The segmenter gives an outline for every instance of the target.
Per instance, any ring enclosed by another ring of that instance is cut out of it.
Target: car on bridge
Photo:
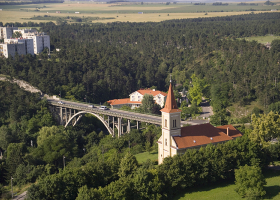
[[[94,108],[94,105],[88,105],[89,108]]]
[[[100,108],[99,106],[99,109],[104,110],[108,110],[110,109],[105,106],[101,106]]]
[[[64,102],[60,101],[58,101],[58,104],[66,104]]]

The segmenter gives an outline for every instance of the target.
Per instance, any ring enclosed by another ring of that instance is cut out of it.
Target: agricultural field
[[[271,12],[271,9],[280,11],[280,1],[273,6],[267,6],[260,2],[255,5],[238,6],[237,3],[231,3],[227,6],[213,6],[212,4],[200,5],[196,5],[188,3],[171,3],[167,6],[166,3],[123,3],[111,4],[91,2],[93,3],[85,2],[63,2],[65,3],[47,4],[36,4],[14,5],[1,5],[0,18],[2,23],[13,22],[26,22],[30,21],[35,22],[42,22],[51,21],[56,22],[58,17],[64,18],[69,17],[89,18],[88,23],[103,23],[120,21],[121,22],[146,22],[150,21],[157,22],[174,19],[225,16],[232,15],[247,14],[252,12],[256,13],[263,12]],[[70,20],[68,23],[75,22]],[[75,12],[80,12],[76,14]],[[49,16],[44,18],[44,16]]]
[[[194,200],[198,199],[203,200],[209,199],[222,200],[227,199],[236,200],[240,200],[245,199],[240,196],[234,191],[235,187],[235,185],[233,181],[231,182],[223,182],[210,186],[206,186],[197,188],[193,188],[191,189],[187,192],[183,194],[178,195],[175,199],[180,200]],[[265,185],[266,195],[263,199],[271,199],[276,200],[280,199],[280,171],[268,170],[264,173],[267,183],[267,185]]]

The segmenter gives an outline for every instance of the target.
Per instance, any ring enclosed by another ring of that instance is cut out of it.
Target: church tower
[[[177,154],[177,150],[176,146],[177,146],[172,136],[181,136],[181,110],[177,108],[177,103],[176,103],[173,91],[171,82],[170,80],[170,84],[167,97],[166,100],[165,106],[162,110],[161,108],[162,116],[162,135],[158,141],[158,164],[161,164],[165,158],[169,156],[173,156]]]

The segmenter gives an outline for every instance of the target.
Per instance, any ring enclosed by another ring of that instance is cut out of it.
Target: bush
[[[251,166],[245,165],[245,166],[238,168],[240,169],[235,170],[235,176],[236,192],[243,197],[246,197],[250,199],[255,199],[253,198],[264,196],[266,193],[265,189],[264,191],[264,186],[266,183],[260,167],[258,166]]]

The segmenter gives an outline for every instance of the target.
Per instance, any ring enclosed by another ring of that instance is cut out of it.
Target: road
[[[201,102],[202,111],[201,115],[198,117],[202,118],[207,119],[214,114],[213,113],[213,112],[211,107],[208,101],[204,100],[203,100],[202,104]]]
[[[24,200],[25,199],[27,195],[27,191],[26,191],[21,194],[13,198],[13,200]]]
[[[156,116],[145,114],[138,113],[125,111],[116,109],[104,110],[102,110],[98,107],[91,108],[86,104],[75,102],[64,100],[55,99],[48,97],[47,99],[49,103],[54,104],[58,104],[59,107],[58,101],[63,101],[61,102],[65,103],[60,106],[76,109],[79,110],[85,110],[91,112],[113,116],[117,117],[119,116],[123,116],[123,118],[124,118],[141,121],[154,124],[161,125],[162,121],[160,120],[162,120],[161,116]],[[187,121],[183,121],[180,123],[185,124],[189,124],[193,125],[207,123],[209,122],[206,120],[189,120]]]

